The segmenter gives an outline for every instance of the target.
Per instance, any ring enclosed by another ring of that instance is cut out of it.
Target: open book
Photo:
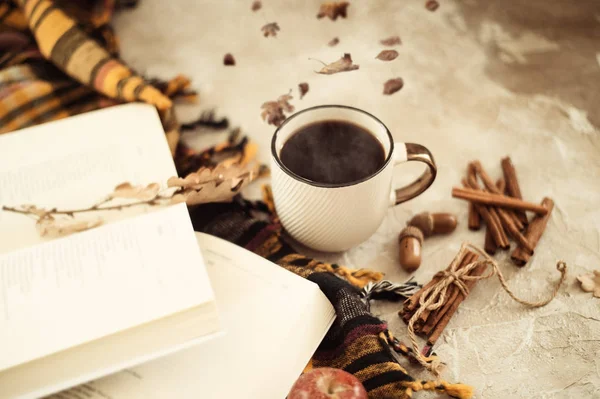
[[[34,398],[73,387],[54,396],[63,399],[230,398],[283,399],[334,321],[335,311],[317,285],[291,273],[246,250],[216,238],[193,232],[184,204],[167,208],[101,212],[106,225],[51,242],[37,235],[35,221],[21,214],[0,211],[0,398]],[[0,136],[0,205],[34,204],[46,207],[79,208],[95,204],[124,180],[136,185],[164,181],[177,174],[155,108],[141,104],[129,104],[90,113]],[[219,327],[216,315],[215,299],[223,334],[213,334]]]
[[[208,273],[214,290],[225,333],[203,345],[198,345],[60,393],[50,399],[217,399],[232,398],[255,399],[284,399],[335,319],[334,309],[317,285],[286,270],[244,249],[223,240],[196,232],[199,244],[207,264]]]
[[[43,396],[171,352],[212,336],[219,331],[219,321],[213,293],[185,204],[169,207],[101,213],[107,223],[95,229],[51,240],[39,236],[33,219],[27,215],[0,210],[0,398]],[[116,185],[124,181],[140,184],[165,181],[176,172],[158,115],[152,106],[132,104],[89,113],[0,136],[0,204],[15,207],[26,204],[62,209],[85,208],[106,197]],[[76,218],[90,216],[77,214]]]

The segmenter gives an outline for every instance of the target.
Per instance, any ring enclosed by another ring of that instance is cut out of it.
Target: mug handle
[[[392,196],[392,206],[397,205],[418,196],[431,186],[435,179],[437,174],[437,167],[430,151],[425,147],[419,144],[411,143],[406,143],[396,142],[394,145],[394,167],[408,161],[417,161],[425,163],[428,167],[424,173],[415,181],[406,186],[396,189]]]

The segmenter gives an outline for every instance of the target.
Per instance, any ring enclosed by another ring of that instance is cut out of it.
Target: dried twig
[[[61,236],[98,227],[104,222],[100,217],[91,220],[76,218],[77,215],[94,212],[115,211],[141,206],[164,206],[185,201],[189,206],[209,202],[221,202],[230,200],[240,192],[242,188],[257,178],[263,176],[268,172],[266,168],[256,163],[250,163],[248,158],[241,157],[221,164],[214,168],[203,168],[183,178],[173,177],[168,180],[167,188],[161,190],[159,184],[153,183],[146,186],[135,186],[127,182],[120,184],[107,196],[102,200],[88,207],[71,209],[45,208],[29,205],[13,206],[3,205],[0,209],[4,211],[33,217],[36,221],[36,226],[41,236]],[[126,199],[132,202],[121,202]]]

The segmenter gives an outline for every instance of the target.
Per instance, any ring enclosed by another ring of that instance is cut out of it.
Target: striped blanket
[[[188,90],[190,82],[185,77],[179,76],[168,82],[151,82],[136,73],[119,59],[118,41],[109,23],[115,9],[133,3],[114,0],[92,1],[80,1],[25,0],[11,1],[3,0],[0,5],[0,134],[37,124],[125,102],[140,101],[155,105],[160,113],[171,149],[175,151],[179,136],[179,130],[173,111],[173,98],[181,97],[187,100],[194,99],[194,93]]]

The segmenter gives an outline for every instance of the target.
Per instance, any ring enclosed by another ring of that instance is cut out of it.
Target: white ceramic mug
[[[333,252],[344,251],[366,240],[375,232],[382,222],[389,207],[406,201],[422,193],[433,183],[437,171],[433,157],[428,149],[418,144],[394,142],[391,133],[381,121],[369,113],[355,108],[338,105],[325,105],[307,109],[290,116],[276,131],[271,142],[272,160],[272,189],[276,210],[283,226],[292,237],[307,246],[320,251]],[[345,121],[363,127],[377,138],[383,147],[386,157],[383,166],[373,174],[361,180],[343,184],[329,184],[312,181],[295,174],[283,164],[280,158],[280,151],[289,137],[306,125],[321,121]],[[394,167],[408,161],[421,161],[429,167],[415,182],[393,191],[392,182]]]

